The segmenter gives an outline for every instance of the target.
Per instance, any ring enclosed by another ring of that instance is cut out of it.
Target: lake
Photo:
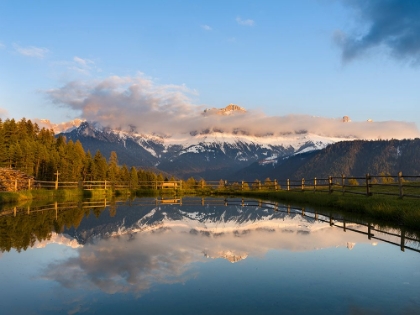
[[[412,314],[420,312],[420,246],[414,234],[397,227],[388,227],[335,213],[255,200],[183,197],[178,199],[140,198],[125,201],[107,200],[6,208],[0,212],[0,314],[275,314]]]

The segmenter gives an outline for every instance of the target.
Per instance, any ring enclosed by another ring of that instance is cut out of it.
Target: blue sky
[[[173,99],[167,90],[175,90],[191,108],[223,107],[231,103],[272,116],[299,114],[336,118],[348,115],[354,121],[364,121],[369,118],[378,121],[396,120],[420,124],[419,106],[420,48],[418,43],[420,8],[415,1],[395,1],[362,0],[208,1],[16,1],[2,0],[0,4],[0,118],[47,118],[57,123],[78,117],[91,118],[85,105],[75,100],[81,92],[73,90],[70,96],[64,88],[72,82],[84,87],[93,86],[110,78],[130,78],[123,85],[127,90],[133,81],[150,86],[146,95],[156,94],[161,108]],[[409,22],[403,26],[397,23],[405,13]],[[128,111],[120,115],[131,115]]]

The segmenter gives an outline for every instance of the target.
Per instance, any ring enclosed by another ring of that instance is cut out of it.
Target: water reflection
[[[280,277],[281,268],[288,268],[288,254],[281,255],[281,260],[276,253],[308,253],[320,253],[315,260],[309,260],[309,266],[300,260],[292,262],[302,270],[309,268],[317,260],[328,266],[328,273],[334,274],[333,262],[339,261],[344,267],[348,262],[339,260],[339,256],[349,260],[361,261],[371,247],[380,244],[394,244],[384,256],[408,255],[399,251],[409,249],[412,254],[418,255],[419,244],[411,234],[395,227],[381,228],[378,224],[354,220],[337,213],[325,213],[257,200],[188,198],[167,200],[144,198],[127,201],[91,201],[84,203],[55,204],[31,208],[11,208],[0,213],[0,241],[2,253],[11,250],[24,251],[30,248],[46,250],[53,244],[68,248],[72,254],[58,256],[43,263],[35,278],[57,283],[63,288],[77,292],[100,291],[106,294],[129,293],[137,297],[150,295],[163,285],[191,284],[190,295],[196,289],[192,283],[211,274],[214,263],[223,263],[223,272],[214,276],[222,283],[224,277],[230,278],[229,272],[239,284],[264,265],[266,270],[248,284],[256,287],[262,278],[267,287],[259,287],[260,292],[266,292],[268,287],[278,289],[280,283],[270,283],[270,277]],[[382,256],[378,256],[379,261],[368,264],[367,268],[375,268],[384,262]],[[300,283],[298,273],[283,283]],[[325,279],[315,279],[305,283],[316,286]],[[335,257],[331,261],[318,258],[325,256]],[[340,250],[339,255],[331,256],[332,251]],[[276,268],[267,268],[272,262],[276,263]],[[418,276],[414,278],[417,287],[420,282]],[[309,272],[316,277],[320,270]],[[339,279],[349,279],[342,273]],[[420,256],[415,256],[414,265]],[[235,289],[241,292],[247,288]],[[205,279],[208,283],[214,279]],[[326,287],[320,287],[325,293]]]
[[[327,233],[335,232],[334,241],[347,235],[338,236],[341,232],[327,227],[340,227],[344,233],[348,231],[365,235],[368,240],[378,240],[388,242],[401,247],[402,252],[407,249],[418,251],[417,237],[412,233],[407,233],[403,227],[391,227],[383,228],[379,225],[348,218],[341,214],[327,213],[259,200],[212,198],[180,198],[176,199],[150,198],[141,198],[125,201],[110,200],[58,203],[35,207],[17,207],[0,211],[0,245],[1,251],[7,251],[11,249],[24,250],[41,241],[49,241],[53,235],[52,232],[69,234],[76,238],[78,243],[83,244],[93,239],[115,237],[127,234],[132,241],[136,234],[161,230],[186,233],[190,235],[205,235],[213,239],[232,234],[237,238],[253,231],[253,236],[261,232],[281,233],[282,247],[291,250],[305,250],[333,246],[329,241],[333,239]],[[314,232],[322,229],[324,239],[319,239]],[[311,238],[300,240],[295,236],[311,234]],[[290,237],[284,237],[288,232]],[[112,220],[103,211],[108,213]],[[92,214],[97,219],[92,219]]]

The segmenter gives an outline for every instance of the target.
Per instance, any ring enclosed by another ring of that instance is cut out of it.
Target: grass
[[[103,198],[109,198],[113,196],[155,196],[159,195],[159,191],[152,189],[141,189],[133,191],[128,189],[118,189],[114,190],[108,189],[80,190],[82,189],[60,189],[56,190],[40,189],[28,191],[24,190],[16,192],[0,192],[0,205],[6,204],[10,205],[11,204],[16,205],[23,202],[40,200],[47,201],[57,201],[61,202],[69,200],[73,200],[76,198],[92,198],[96,199]],[[176,193],[174,190],[172,194]]]
[[[23,192],[1,192],[0,195],[0,204],[13,203],[24,201],[31,199],[32,199],[32,195],[31,193],[26,191],[21,191]]]

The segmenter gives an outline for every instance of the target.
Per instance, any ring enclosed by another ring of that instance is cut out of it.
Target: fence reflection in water
[[[308,218],[318,222],[328,223],[332,227],[336,227],[341,229],[345,232],[349,231],[366,235],[369,240],[376,240],[384,242],[400,247],[401,251],[410,250],[415,251],[420,253],[420,246],[419,239],[406,232],[405,227],[391,228],[384,229],[375,224],[347,218],[340,214],[335,214],[331,212],[322,212],[268,201],[242,198],[201,198],[197,197],[177,198],[172,198],[159,197],[157,198],[137,198],[133,200],[88,200],[76,202],[56,202],[46,205],[34,207],[14,207],[10,209],[5,209],[0,212],[0,217],[15,217],[19,215],[35,215],[39,213],[55,211],[55,220],[57,220],[60,214],[73,209],[90,210],[97,210],[101,211],[109,207],[115,212],[118,206],[128,205],[133,207],[138,206],[153,206],[168,205],[191,206],[225,206],[256,207],[277,212],[282,212],[289,215],[293,214]],[[364,231],[359,228],[365,227]],[[358,228],[353,228],[355,224]]]

